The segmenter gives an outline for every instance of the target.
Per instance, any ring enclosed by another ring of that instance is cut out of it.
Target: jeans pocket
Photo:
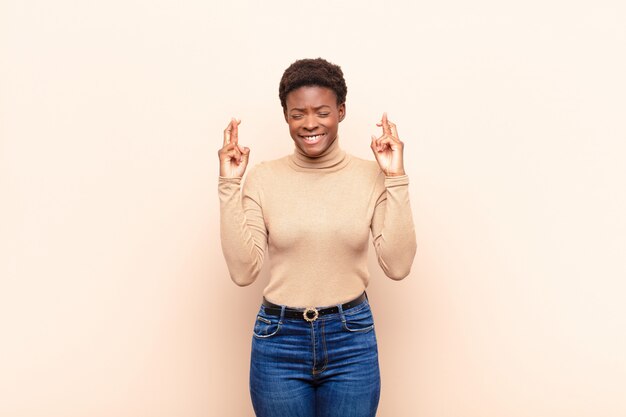
[[[353,314],[350,314],[349,311],[344,315],[343,328],[350,332],[366,332],[371,331],[374,327],[374,321],[372,313],[370,308],[366,307],[357,312]]]
[[[277,334],[280,329],[281,325],[278,317],[263,315],[259,313],[256,318],[254,327],[253,332],[254,337],[261,338],[268,338]]]

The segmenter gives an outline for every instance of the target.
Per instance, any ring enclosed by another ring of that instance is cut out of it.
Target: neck
[[[347,154],[339,147],[338,138],[336,138],[329,147],[320,155],[313,157],[306,155],[300,148],[296,147],[293,153],[290,158],[293,167],[305,170],[332,170],[342,168],[347,162]]]

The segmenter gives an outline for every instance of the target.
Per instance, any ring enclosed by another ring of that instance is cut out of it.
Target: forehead
[[[317,108],[323,106],[337,107],[337,98],[335,92],[330,88],[318,86],[303,86],[291,91],[286,98],[287,109],[296,108]]]

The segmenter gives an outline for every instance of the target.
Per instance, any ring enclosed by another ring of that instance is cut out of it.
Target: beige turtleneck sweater
[[[248,172],[242,191],[240,178],[220,177],[218,187],[221,212],[221,243],[231,278],[238,286],[250,285],[258,276],[267,252],[270,258],[270,281],[262,293],[269,301],[293,307],[328,306],[346,302],[360,295],[368,286],[367,253],[370,231],[380,266],[388,277],[398,280],[408,276],[416,251],[416,243],[408,190],[408,176],[386,177],[375,161],[367,161],[347,154],[339,147],[337,139],[324,154],[316,158],[307,157],[297,147],[292,155],[256,165]]]

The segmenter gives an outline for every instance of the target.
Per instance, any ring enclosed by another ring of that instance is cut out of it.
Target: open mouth
[[[310,144],[314,144],[318,142],[320,140],[327,134],[325,133],[321,133],[323,134],[309,135],[299,135],[303,140],[306,143]]]

